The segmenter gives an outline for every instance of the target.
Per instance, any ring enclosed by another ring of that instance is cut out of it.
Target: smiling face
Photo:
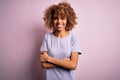
[[[53,21],[53,25],[55,30],[60,31],[65,30],[66,24],[67,26],[67,17],[63,17],[55,15],[54,14]]]

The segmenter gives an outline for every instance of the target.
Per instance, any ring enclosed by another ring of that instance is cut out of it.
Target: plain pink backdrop
[[[0,80],[45,80],[45,70],[41,68],[39,61],[39,49],[41,45],[44,34],[49,32],[46,28],[45,30],[44,24],[42,18],[44,9],[50,5],[54,3],[57,3],[61,0],[0,0]],[[120,80],[120,26],[120,0],[68,0],[71,4],[78,16],[78,25],[76,25],[76,28],[71,32],[77,37],[80,42],[81,48],[83,54],[79,56],[79,61],[78,66],[76,71],[76,80]]]

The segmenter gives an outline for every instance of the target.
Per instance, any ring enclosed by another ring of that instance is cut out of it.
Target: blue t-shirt
[[[49,56],[59,59],[71,58],[70,57],[72,52],[79,52],[77,53],[81,54],[79,43],[74,36],[70,33],[65,37],[61,38],[57,37],[52,33],[49,33],[45,35],[43,39],[43,42],[40,49],[41,53],[43,51],[47,51]],[[67,69],[59,67],[55,67],[55,68],[46,69],[46,74],[47,80],[75,80],[74,74],[74,70]]]

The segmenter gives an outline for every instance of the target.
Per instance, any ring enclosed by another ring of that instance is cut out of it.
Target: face
[[[54,15],[53,19],[53,23],[55,30],[60,31],[65,30],[65,29],[67,22],[67,17],[62,18],[62,17]]]

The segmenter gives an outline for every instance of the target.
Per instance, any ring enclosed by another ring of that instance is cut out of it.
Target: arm
[[[72,53],[70,60],[68,61],[61,60],[53,58],[52,57],[48,58],[48,62],[50,62],[61,67],[68,69],[75,70],[77,66],[78,60],[78,53],[76,52],[77,53]]]
[[[48,62],[44,61],[44,59],[42,59],[41,55],[48,52],[45,51],[43,52],[41,52],[40,59],[41,64],[42,68],[53,68],[57,66],[53,64]]]
[[[53,68],[57,66],[53,64],[48,62],[42,62],[44,63],[40,63],[42,64],[42,68]]]
[[[78,55],[80,55],[76,52],[73,52],[71,55],[70,60],[61,60],[48,56],[47,53],[46,53],[41,56],[43,59],[43,60],[51,63],[64,68],[74,70],[76,69],[78,61]]]
[[[40,61],[42,65],[42,68],[51,68],[58,67],[58,66],[54,64],[49,62],[46,60],[44,59],[50,57],[49,55],[48,57],[48,53],[46,52],[42,52],[40,56]],[[65,61],[69,61],[71,59],[67,58],[62,60],[64,62]],[[53,57],[51,57],[51,58],[52,58]]]

